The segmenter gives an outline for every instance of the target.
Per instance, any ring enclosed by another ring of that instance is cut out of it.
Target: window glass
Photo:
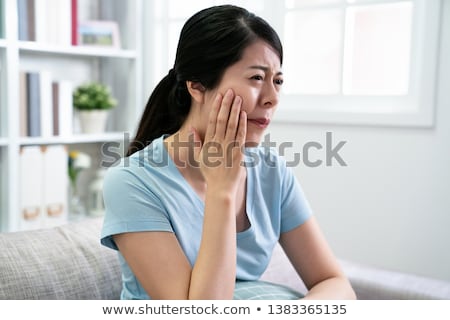
[[[336,94],[340,92],[341,67],[342,57],[342,27],[343,11],[339,9],[331,9],[327,10],[307,10],[291,12],[286,14],[284,33],[285,59],[283,70],[285,77],[285,83],[283,91],[287,94]]]
[[[344,71],[344,93],[359,95],[403,95],[408,93],[410,58],[411,34],[412,2],[403,3],[387,4],[351,7],[347,9],[346,22],[345,62]]]

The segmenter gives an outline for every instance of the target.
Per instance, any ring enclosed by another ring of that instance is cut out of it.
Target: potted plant
[[[73,106],[79,113],[81,129],[85,133],[95,133],[104,132],[106,126],[106,122],[109,110],[115,107],[117,103],[116,99],[112,97],[110,90],[106,85],[96,82],[92,82],[83,84],[75,88],[73,92]]]

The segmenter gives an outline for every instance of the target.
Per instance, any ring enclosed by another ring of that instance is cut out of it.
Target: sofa
[[[99,236],[102,223],[102,218],[89,218],[79,222],[71,222],[65,225],[44,229],[6,233],[0,233],[0,299],[38,299],[97,300],[102,299],[115,300],[120,298],[121,284],[121,274],[116,252],[99,244]],[[442,281],[358,264],[347,261],[339,260],[359,299],[450,299],[450,282]],[[306,289],[289,263],[279,245],[275,250],[269,266],[261,280],[272,282],[291,287],[301,293],[305,293]]]

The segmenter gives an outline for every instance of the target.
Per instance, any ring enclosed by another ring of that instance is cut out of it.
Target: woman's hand
[[[245,169],[242,165],[243,157],[243,148],[245,143],[247,119],[245,112],[241,110],[242,106],[242,98],[235,95],[233,91],[229,88],[224,96],[218,93],[213,103],[203,143],[198,133],[193,128],[194,142],[194,157],[199,165],[203,176],[207,184],[208,191],[212,189],[216,192],[225,192],[234,195],[240,182],[245,178]]]

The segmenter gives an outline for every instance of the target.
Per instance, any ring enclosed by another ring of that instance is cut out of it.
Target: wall
[[[286,156],[288,160],[293,160],[293,152],[301,153],[304,145],[311,140],[325,145],[326,132],[332,132],[334,146],[341,141],[347,141],[339,153],[348,166],[342,167],[335,160],[330,168],[326,166],[323,150],[310,151],[310,160],[323,159],[324,165],[313,168],[301,163],[293,168],[308,197],[325,234],[336,254],[342,258],[396,270],[400,270],[450,281],[450,181],[450,1],[443,0],[437,96],[435,128],[429,129],[315,125],[273,123],[270,131],[272,142],[293,141],[293,147]]]

